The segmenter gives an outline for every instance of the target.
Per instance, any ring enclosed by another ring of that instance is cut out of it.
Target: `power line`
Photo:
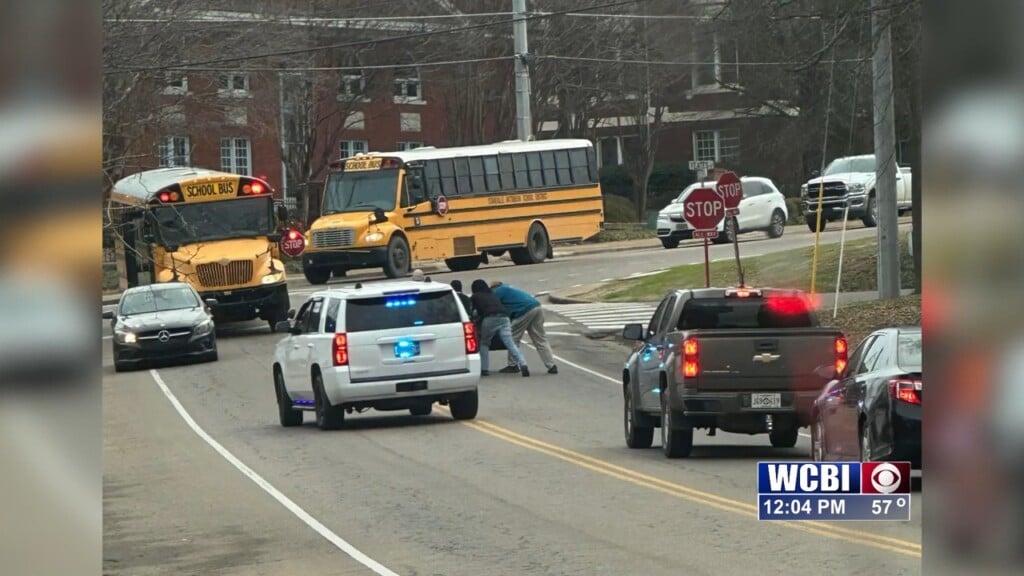
[[[716,62],[679,61],[622,60],[618,59],[548,55],[537,55],[537,60],[557,60],[602,63],[612,63],[638,65],[681,66],[715,66]],[[765,62],[724,62],[720,64],[731,66],[766,67],[771,66],[794,66],[806,64],[806,62],[780,61],[769,61]],[[866,58],[847,58],[849,59],[826,60],[818,60],[817,64],[850,63],[866,62]]]
[[[218,72],[320,72],[343,71],[378,70],[410,68],[425,68],[497,61],[515,59],[514,55],[503,56],[433,62],[425,62],[398,64],[355,66],[318,67],[250,67],[240,68],[192,67],[170,68],[166,70],[173,71]]]
[[[423,38],[439,35],[494,27],[501,25],[512,25],[518,19],[510,19],[486,23],[410,34],[379,39],[334,44],[310,48],[305,48],[226,58],[221,58],[175,65],[149,66],[126,66],[104,73],[109,74],[142,71],[159,71],[192,66],[201,66],[257,59],[304,54],[329,50],[380,44],[380,43]],[[565,14],[610,8],[644,2],[649,0],[621,0],[587,8],[552,12],[545,15],[528,16],[522,19],[527,21],[547,19]]]
[[[262,24],[302,25],[313,24],[334,24],[354,22],[395,21],[415,21],[441,19],[461,19],[469,17],[482,17],[511,16],[512,12],[469,13],[459,14],[370,17],[339,17],[335,18],[295,17],[268,18],[264,16],[248,13],[221,11],[209,11],[208,14],[232,14],[232,16],[212,17],[166,18],[123,18],[105,19],[104,22],[114,24],[128,23],[151,24],[200,23],[235,23],[247,21],[258,22]]]

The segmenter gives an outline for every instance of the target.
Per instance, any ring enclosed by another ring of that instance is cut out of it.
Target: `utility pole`
[[[513,0],[514,25],[515,78],[516,88],[516,110],[517,138],[522,141],[532,140],[532,117],[530,100],[531,96],[529,72],[527,64],[528,50],[526,12],[526,0]]]
[[[890,0],[872,0],[872,24],[874,49],[873,60],[874,144],[876,163],[876,197],[878,234],[877,281],[880,299],[895,299],[901,295],[900,257],[896,194],[896,171],[894,101],[893,87]]]

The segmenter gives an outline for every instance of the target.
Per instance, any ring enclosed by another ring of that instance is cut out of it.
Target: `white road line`
[[[102,340],[109,340],[113,338],[113,336],[112,335],[102,336]]]
[[[543,292],[539,292],[533,296],[537,297],[542,297],[547,295],[550,294],[550,291],[541,291]]]
[[[175,409],[190,428],[203,440],[244,475],[250,479],[312,529],[350,557],[380,576],[399,576],[397,574],[366,555],[318,521],[231,453],[208,434],[196,423],[174,395],[155,369],[149,371],[156,383]]]
[[[621,385],[621,382],[615,379],[575,363],[554,354],[553,357],[560,362],[587,373],[615,384]],[[537,350],[531,343],[526,345],[535,350]]]
[[[615,280],[614,278],[608,278],[600,280],[601,283],[604,283],[609,282]]]
[[[577,333],[561,332],[557,332],[547,331],[546,333],[547,335],[556,336],[580,336],[582,335]]]
[[[574,288],[582,286],[582,284],[578,284],[571,286],[571,288]],[[570,274],[569,277],[572,277],[576,275]]]

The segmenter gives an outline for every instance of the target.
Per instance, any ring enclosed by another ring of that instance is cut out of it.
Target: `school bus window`
[[[529,184],[531,187],[540,188],[544,187],[543,173],[542,169],[540,153],[534,152],[529,152],[527,156],[530,177],[529,180]]]
[[[498,156],[500,176],[503,191],[514,189],[515,185],[514,175],[513,160],[512,155],[506,154],[502,154]]]
[[[546,151],[541,153],[544,170],[545,185],[549,187],[556,186],[558,185],[556,173],[555,156],[554,151]]]
[[[501,190],[498,161],[497,157],[493,156],[484,157],[484,166],[486,178],[487,189],[491,192],[496,192]]]
[[[470,194],[472,190],[470,180],[469,166],[468,159],[464,157],[454,159],[457,189],[457,194],[461,195],[466,194]]]
[[[483,162],[483,157],[473,157],[469,159],[472,188],[472,192],[477,194],[487,192],[484,175]]]
[[[393,170],[335,173],[329,177],[324,197],[323,215],[347,212],[360,212],[371,211],[378,207],[386,211],[394,210],[396,204],[398,171]]]
[[[453,161],[452,159],[439,159],[438,164],[440,169],[441,181],[441,190],[446,195],[452,196],[457,195],[457,189],[455,183],[455,175]]]
[[[529,187],[527,158],[525,153],[517,153],[513,155],[515,171],[515,188],[525,188]]]
[[[561,150],[555,152],[556,165],[558,173],[558,181],[559,185],[571,185],[572,183],[569,153],[567,150]]]
[[[596,151],[592,148],[588,148],[587,153],[589,167],[590,179],[591,183],[596,183],[600,181],[599,169],[597,163]]]
[[[572,179],[575,184],[581,184],[590,183],[589,169],[586,151],[583,149],[577,149],[569,152],[570,158],[570,164],[572,172]]]
[[[441,179],[439,163],[435,160],[426,162],[424,168],[426,183],[426,190],[430,197],[435,197],[442,194],[441,187]]]

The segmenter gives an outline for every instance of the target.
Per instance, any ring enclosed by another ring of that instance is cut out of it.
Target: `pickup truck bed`
[[[846,362],[847,344],[840,330],[820,327],[806,296],[797,291],[710,288],[674,291],[665,296],[646,331],[641,325],[626,326],[623,336],[639,343],[624,368],[624,423],[627,445],[634,448],[651,446],[654,428],[661,428],[663,451],[671,457],[690,455],[694,428],[745,434],[769,434],[773,447],[794,447],[799,428],[810,425],[813,400]]]

